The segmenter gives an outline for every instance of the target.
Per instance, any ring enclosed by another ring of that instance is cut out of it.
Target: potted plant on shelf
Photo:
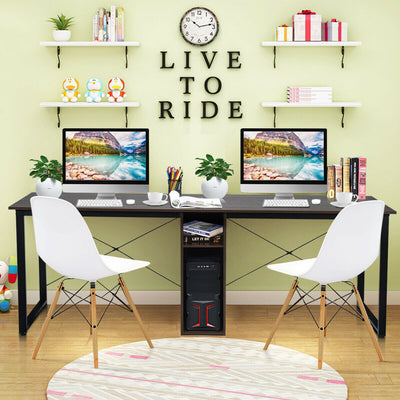
[[[56,160],[51,160],[49,161],[47,157],[41,155],[39,160],[33,159],[29,160],[35,162],[34,166],[31,169],[30,176],[40,179],[37,182],[35,187],[37,195],[41,196],[60,197],[62,190],[61,179],[62,181],[62,165]]]
[[[49,18],[47,21],[55,25],[55,29],[53,32],[53,37],[55,41],[67,41],[69,40],[71,36],[71,32],[68,28],[72,25],[72,21],[74,17],[70,17],[68,18],[62,14],[61,15],[57,15],[57,18]]]
[[[206,158],[195,158],[201,161],[200,166],[196,168],[195,174],[199,176],[204,176],[204,179],[201,185],[201,189],[204,196],[208,198],[223,198],[226,194],[228,190],[228,184],[226,180],[230,176],[235,172],[230,168],[231,164],[228,163],[221,158],[215,158],[211,155],[206,153]]]

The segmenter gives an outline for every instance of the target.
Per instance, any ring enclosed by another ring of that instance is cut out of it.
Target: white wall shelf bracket
[[[308,104],[280,102],[262,102],[260,106],[267,108],[273,108],[273,125],[275,129],[276,127],[277,108],[336,108],[340,108],[341,112],[341,127],[344,128],[344,122],[345,108],[348,107],[354,108],[355,107],[361,107],[363,104],[356,102],[337,102],[318,104]]]
[[[262,42],[261,45],[265,47],[273,47],[273,65],[275,69],[276,67],[277,51],[277,47],[341,47],[341,67],[344,68],[344,63],[345,47],[350,47],[361,46],[362,42],[326,42],[322,41],[318,42],[278,42]]]
[[[61,124],[60,116],[61,112],[61,108],[124,108],[125,120],[125,127],[128,127],[128,108],[133,107],[139,107],[141,103],[137,102],[132,102],[110,103],[102,102],[98,103],[94,103],[78,102],[74,103],[52,102],[42,102],[39,107],[56,108],[57,120],[57,127],[60,128]]]

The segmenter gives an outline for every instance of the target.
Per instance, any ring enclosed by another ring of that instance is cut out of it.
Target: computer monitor
[[[294,193],[325,193],[327,189],[327,129],[266,129],[242,128],[241,133],[241,191],[246,193],[274,193],[276,198],[292,198]]]
[[[63,129],[63,192],[82,192],[97,193],[99,197],[108,197],[113,196],[117,193],[144,193],[149,191],[149,129],[85,129],[69,129]]]

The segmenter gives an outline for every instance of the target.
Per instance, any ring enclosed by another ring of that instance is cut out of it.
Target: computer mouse
[[[313,199],[311,200],[312,204],[317,205],[321,203],[321,200],[319,199]]]
[[[135,200],[133,199],[127,199],[126,202],[127,205],[131,205],[135,204]]]

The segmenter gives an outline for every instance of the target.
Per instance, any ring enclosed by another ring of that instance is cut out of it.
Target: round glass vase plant
[[[51,160],[49,161],[47,157],[41,155],[39,160],[35,159],[29,159],[36,164],[34,164],[29,175],[35,178],[39,178],[37,182],[35,187],[37,195],[41,196],[60,197],[62,190],[62,165],[56,160]]]
[[[207,153],[205,158],[196,158],[196,160],[200,160],[200,164],[197,168],[195,172],[196,175],[205,177],[201,185],[201,189],[204,196],[208,198],[217,198],[222,199],[228,191],[227,177],[233,175],[234,171],[229,167],[232,165],[221,158],[215,158]]]
[[[73,24],[72,19],[73,21],[74,17],[71,17],[67,18],[64,14],[60,14],[55,18],[49,18],[47,21],[53,24],[55,28],[53,32],[53,36],[54,40],[60,42],[69,40],[71,36],[71,32],[68,28]]]

